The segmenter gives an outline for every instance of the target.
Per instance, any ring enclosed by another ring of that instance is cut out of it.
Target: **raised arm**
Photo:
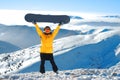
[[[43,36],[43,32],[42,31],[39,27],[37,23],[34,21],[35,22],[31,22],[35,25],[36,31],[41,38]]]
[[[53,37],[55,38],[58,33],[60,29],[60,26],[64,24],[63,22],[60,22],[57,27],[53,32]]]
[[[58,33],[60,29],[60,25],[56,26],[58,27],[53,31],[53,36],[55,39],[55,37]]]

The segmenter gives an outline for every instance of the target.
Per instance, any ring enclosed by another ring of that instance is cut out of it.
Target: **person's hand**
[[[61,21],[58,25],[60,26],[64,24],[65,23]]]
[[[36,24],[36,21],[34,20],[31,22],[34,24]]]

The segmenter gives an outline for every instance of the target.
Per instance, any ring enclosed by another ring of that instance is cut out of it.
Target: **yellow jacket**
[[[35,24],[36,30],[38,34],[41,38],[41,43],[40,52],[43,53],[48,53],[52,54],[53,52],[53,41],[55,37],[59,31],[60,30],[60,26],[58,25],[56,29],[54,30],[52,34],[46,35],[44,34],[37,24]]]

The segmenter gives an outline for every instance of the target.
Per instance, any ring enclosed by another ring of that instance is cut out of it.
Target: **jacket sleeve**
[[[43,36],[43,32],[42,31],[39,27],[38,24],[35,24],[36,31],[41,38]]]
[[[53,32],[53,37],[55,38],[58,33],[60,29],[60,28],[59,24],[57,27]]]

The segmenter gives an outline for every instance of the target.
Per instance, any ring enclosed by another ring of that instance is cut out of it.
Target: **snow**
[[[91,18],[91,17],[87,18],[81,14],[76,14],[70,14],[68,15],[72,16],[70,23],[62,26],[60,32],[54,41],[54,55],[55,61],[59,69],[59,74],[55,74],[52,70],[50,63],[47,60],[45,65],[46,67],[46,73],[44,74],[39,73],[40,56],[39,50],[40,44],[37,44],[39,43],[39,39],[29,37],[27,40],[26,36],[30,35],[32,33],[31,37],[32,36],[37,36],[33,27],[29,26],[30,25],[32,24],[30,23],[23,23],[25,22],[16,23],[14,24],[13,22],[5,23],[6,25],[2,25],[1,23],[0,36],[0,42],[2,43],[7,42],[6,46],[9,43],[13,43],[15,47],[16,46],[21,44],[18,40],[24,41],[22,45],[27,45],[26,42],[30,40],[32,41],[27,43],[32,44],[32,46],[26,46],[29,48],[23,48],[19,50],[12,52],[8,51],[7,53],[4,53],[0,50],[1,54],[0,55],[0,79],[13,80],[119,80],[120,78],[120,19],[118,18],[103,17],[103,15],[91,15],[95,17]],[[24,14],[28,12],[22,11],[12,11],[9,13],[12,14],[15,12],[19,12],[20,14],[19,18],[18,19],[22,20],[21,18]],[[57,24],[53,24],[48,23],[52,28],[54,30]],[[13,39],[11,36],[15,35],[16,31],[20,35]],[[27,24],[28,26],[20,26],[18,24]],[[5,19],[10,16],[8,16],[2,21],[0,18],[0,22],[4,23]],[[7,49],[11,50],[12,48],[16,49],[12,46]],[[34,41],[38,42],[35,45],[31,42],[36,42]],[[1,50],[4,45],[4,44],[0,46]],[[41,11],[32,11],[38,13]],[[49,13],[53,14],[57,14],[53,12],[52,12]],[[59,14],[64,14],[61,12],[57,13]],[[48,14],[44,11],[42,13]],[[13,24],[15,25],[9,25],[7,24]],[[44,26],[44,24],[38,24]],[[24,36],[20,34],[25,34]],[[5,12],[3,10],[3,12],[1,14]],[[16,24],[18,25],[17,27]]]
[[[15,74],[7,75],[1,78],[1,79],[16,80],[119,80],[120,78],[120,72],[116,74],[117,73],[112,73],[112,71],[105,69],[75,69],[75,70],[59,71],[59,74],[54,73],[51,71],[47,72],[44,74],[42,74],[38,72],[25,73],[21,74]]]

